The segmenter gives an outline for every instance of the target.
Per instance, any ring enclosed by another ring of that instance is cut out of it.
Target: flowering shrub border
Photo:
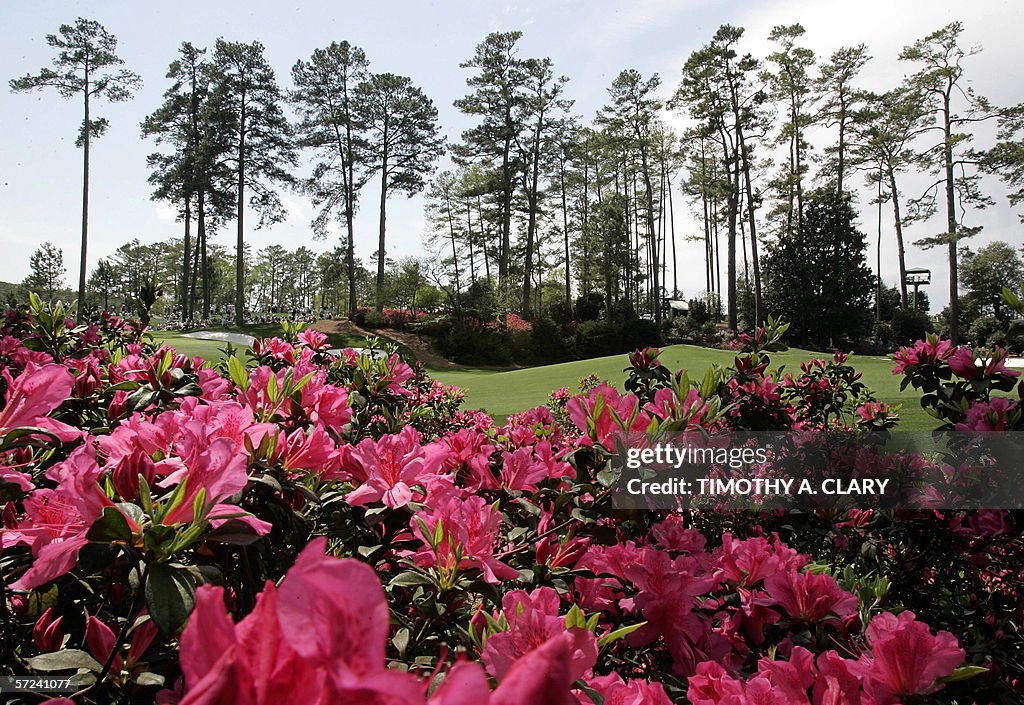
[[[616,435],[671,430],[793,430],[821,428],[878,433],[893,427],[897,411],[873,399],[844,355],[805,364],[797,374],[770,371],[771,353],[781,349],[784,326],[775,323],[740,343],[734,364],[696,379],[664,369],[654,348],[633,354],[624,392],[593,379],[499,425],[484,413],[460,410],[461,396],[393,353],[384,358],[328,353],[323,334],[298,330],[255,343],[246,362],[234,354],[218,367],[148,342],[140,326],[111,317],[81,326],[37,308],[8,314],[0,339],[0,492],[3,498],[4,666],[12,673],[71,673],[79,689],[71,702],[252,703],[297,702],[502,703],[833,703],[962,702],[968,693],[996,702],[1018,702],[1022,562],[1020,518],[1006,512],[819,512],[801,516],[769,511],[644,513],[612,509],[606,457]],[[997,361],[977,367],[974,353],[931,339],[896,354],[897,368],[944,424],[1020,428],[1019,400],[998,401],[1016,377]]]

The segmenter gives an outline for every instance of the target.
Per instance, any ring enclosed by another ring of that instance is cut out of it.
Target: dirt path
[[[399,331],[391,329],[373,330],[365,329],[357,325],[348,319],[339,319],[335,320],[320,320],[309,327],[328,334],[337,334],[352,335],[360,337],[375,336],[388,339],[401,344],[413,352],[424,366],[441,369],[455,369],[460,367],[446,358],[434,349],[427,338],[408,331]]]

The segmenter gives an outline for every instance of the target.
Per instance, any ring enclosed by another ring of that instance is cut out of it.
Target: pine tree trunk
[[[87,271],[88,217],[89,195],[89,164],[91,136],[89,95],[91,86],[88,59],[86,59],[84,78],[84,111],[83,134],[83,182],[82,205],[81,240],[78,293],[77,298],[78,310],[80,316],[85,304],[86,279]]]

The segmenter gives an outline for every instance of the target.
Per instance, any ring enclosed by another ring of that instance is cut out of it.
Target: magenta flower
[[[311,540],[278,588],[269,581],[257,599],[256,608],[237,624],[232,623],[223,602],[223,587],[202,586],[197,590],[196,605],[180,641],[180,658],[186,692],[179,705],[247,705],[363,703],[370,705],[427,705],[427,683],[406,672],[386,668],[385,654],[390,618],[384,592],[372,568],[355,559],[338,559],[325,555],[326,538]],[[570,691],[574,673],[572,636],[564,631],[538,645],[508,668],[500,685],[492,694],[479,664],[462,662],[453,667],[429,701],[430,705],[574,705],[577,701]]]
[[[279,703],[389,702],[423,705],[423,688],[413,675],[386,669],[384,655],[389,619],[384,593],[372,569],[359,561],[333,559],[325,555],[326,540],[320,537],[307,545],[278,589],[268,582],[252,612],[236,625],[232,623],[223,604],[223,588],[204,586],[197,591],[196,606],[181,639],[181,662],[187,689],[182,705],[225,703],[268,705]]]
[[[509,625],[508,630],[491,635],[488,639],[481,658],[488,672],[499,681],[503,681],[520,658],[540,647],[554,637],[567,634],[571,645],[571,667],[570,680],[576,680],[593,666],[597,658],[597,639],[591,631],[577,627],[567,630],[565,626],[565,617],[559,615],[561,601],[556,591],[549,587],[540,587],[527,594],[524,590],[517,590],[507,593],[502,599],[502,612]]]
[[[104,664],[111,655],[117,645],[117,636],[111,628],[95,616],[90,616],[87,620],[86,641],[90,652],[99,663]],[[122,668],[122,661],[119,654],[115,654],[112,661],[111,670],[115,673],[119,673]]]
[[[61,405],[70,395],[74,382],[74,376],[62,365],[52,364],[37,365],[33,362],[28,362],[21,374],[15,380],[6,368],[1,372],[7,388],[5,407],[0,411],[0,436],[18,427],[37,427],[51,432],[65,443],[81,438],[82,432],[62,422],[49,418],[48,414]]]
[[[744,695],[744,683],[728,674],[722,665],[713,661],[706,661],[697,665],[696,673],[688,677],[687,699],[693,705],[747,705]]]
[[[651,530],[651,536],[661,547],[668,551],[694,554],[703,552],[706,544],[706,539],[700,532],[695,529],[685,527],[685,522],[683,516],[679,514],[670,514],[661,522],[653,526]]]
[[[807,558],[786,546],[775,535],[770,539],[755,537],[737,542],[730,533],[726,532],[723,536],[722,547],[715,553],[721,575],[729,581],[748,588],[753,587],[766,578],[779,572],[789,570],[798,570],[807,564]]]
[[[540,463],[535,462],[532,450],[528,448],[520,448],[512,452],[502,453],[503,465],[500,473],[501,485],[508,489],[532,492],[537,490],[537,485],[549,477],[547,467]]]
[[[756,604],[781,607],[791,618],[800,623],[809,624],[821,621],[832,615],[840,619],[844,619],[856,613],[859,605],[858,598],[842,589],[832,576],[823,573],[817,574],[809,572],[783,571],[767,577],[764,584],[767,596],[755,599]]]
[[[425,486],[438,479],[448,454],[448,446],[439,442],[421,445],[419,432],[411,426],[405,426],[399,434],[385,435],[377,441],[368,438],[360,442],[347,456],[344,469],[363,484],[347,495],[346,500],[350,505],[359,506],[380,502],[393,509],[406,505],[413,500],[415,486]]]
[[[818,656],[816,664],[818,672],[813,689],[814,702],[831,705],[867,705],[874,700],[865,696],[862,689],[862,679],[855,673],[857,661],[843,659],[836,651],[828,651]]]
[[[615,440],[626,441],[620,423],[629,424],[638,405],[638,398],[631,394],[622,395],[606,382],[591,391],[588,396],[578,395],[571,398],[567,403],[567,409],[571,419],[578,429],[586,435],[584,439],[585,443],[598,443],[609,449],[613,449]],[[650,424],[650,416],[641,410],[634,421],[629,426],[628,431],[644,431]]]
[[[647,681],[639,679],[624,680],[616,672],[608,675],[595,677],[587,680],[587,686],[602,696],[604,705],[673,705],[661,683]],[[578,692],[581,705],[593,705],[593,701],[584,693]]]
[[[967,347],[960,347],[949,357],[948,362],[953,372],[958,376],[967,380],[973,380],[980,379],[982,375],[982,369],[976,364],[973,351]]]
[[[297,337],[298,341],[313,350],[319,350],[326,347],[328,336],[320,331],[310,328],[299,333]]]
[[[892,374],[904,374],[908,371],[922,365],[929,365],[949,359],[955,351],[951,341],[939,339],[936,335],[928,334],[925,340],[918,340],[913,347],[901,347],[899,351],[893,355],[893,360],[897,363]]]
[[[943,688],[940,679],[950,674],[965,661],[965,652],[959,645],[955,636],[944,630],[933,636],[927,624],[917,621],[913,612],[906,611],[896,615],[888,612],[880,614],[872,620],[866,631],[870,652],[862,656],[854,670],[864,679],[872,682],[875,696],[881,702],[892,702],[901,696],[932,694]]]
[[[50,468],[47,475],[59,483],[55,489],[36,489],[23,502],[25,515],[14,527],[3,529],[0,544],[5,547],[20,543],[30,546],[35,559],[29,570],[9,586],[16,591],[33,589],[67,573],[77,564],[79,552],[87,543],[86,533],[105,508],[114,504],[104,495],[97,482],[102,473],[89,446],[82,446],[70,455],[68,459]]]
[[[433,508],[418,512],[410,523],[414,535],[423,542],[425,548],[411,556],[417,564],[426,567],[435,567],[446,571],[472,569],[481,569],[485,581],[493,584],[518,577],[519,572],[501,561],[494,555],[495,545],[499,538],[502,518],[499,511],[487,503],[483,497],[475,494],[464,500],[450,494],[431,502]],[[431,547],[433,535],[438,522],[443,523],[441,544]]]
[[[810,705],[807,693],[815,682],[814,655],[806,649],[798,646],[794,648],[788,661],[766,659],[762,658],[759,662],[759,675],[769,681],[775,694],[785,696],[779,702],[788,705]],[[747,683],[748,694],[751,688],[751,682]]]
[[[655,367],[659,367],[663,365],[658,359],[661,353],[660,348],[650,346],[642,349],[638,349],[628,355],[630,366],[635,370],[642,371]]]
[[[33,628],[33,640],[39,651],[44,653],[55,651],[62,647],[64,636],[62,629],[63,616],[53,619],[52,608],[47,608],[36,622]]]
[[[448,446],[449,452],[443,468],[446,472],[455,471],[464,477],[463,485],[469,490],[474,491],[481,489],[495,489],[499,486],[490,467],[490,459],[496,448],[489,440],[487,435],[479,430],[464,428],[455,433],[449,434],[442,439]]]
[[[1004,431],[1013,426],[1020,416],[1018,403],[1006,397],[993,397],[989,402],[979,401],[972,404],[966,411],[966,417],[964,421],[956,424],[956,430],[961,431]]]

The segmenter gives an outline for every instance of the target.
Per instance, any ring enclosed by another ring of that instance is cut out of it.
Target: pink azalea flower
[[[546,566],[550,568],[563,567],[571,567],[582,557],[589,547],[591,542],[591,537],[578,537],[568,538],[553,536],[547,536],[536,544],[535,554],[537,564]]]
[[[602,696],[604,705],[673,705],[671,701],[660,683],[636,679],[624,681],[616,672],[605,676],[593,677],[587,681],[587,686]],[[593,701],[585,693],[579,692],[580,701],[582,705],[593,705]]]
[[[331,479],[347,477],[344,473],[339,472],[344,447],[339,448],[335,442],[326,431],[323,426],[317,425],[308,433],[300,428],[288,434],[282,432],[278,434],[272,460],[281,463],[283,469],[292,472],[304,472],[313,474],[323,479]]]
[[[63,616],[53,619],[52,608],[47,608],[36,622],[33,628],[33,641],[41,653],[56,651],[62,647],[64,636],[62,629]]]
[[[577,595],[577,603],[584,609],[603,612],[616,610],[623,595],[623,586],[626,580],[625,576],[627,567],[638,560],[639,549],[632,540],[607,546],[592,546],[579,562],[578,567],[600,575],[609,574],[615,578],[578,578],[572,583]]]
[[[899,351],[892,356],[896,364],[892,374],[905,374],[919,365],[932,364],[949,359],[956,352],[950,340],[940,340],[937,336],[929,334],[925,340],[918,340],[913,347],[901,347]]]
[[[817,674],[813,691],[814,702],[826,705],[873,705],[875,699],[864,694],[860,677],[855,673],[856,661],[844,659],[836,652],[831,650],[817,656]]]
[[[651,536],[661,547],[668,551],[681,552],[693,554],[703,552],[706,544],[706,539],[697,529],[685,528],[684,517],[678,514],[670,514],[663,521],[653,526],[651,530]]]
[[[959,645],[955,636],[944,630],[933,636],[927,624],[917,621],[913,612],[905,611],[897,615],[887,612],[877,615],[871,622],[866,631],[870,653],[863,655],[854,671],[867,681],[871,681],[875,696],[881,702],[893,703],[901,696],[933,694],[944,687],[939,679],[950,674],[965,661],[965,652]]]
[[[494,557],[495,544],[499,538],[502,518],[499,511],[487,503],[483,497],[474,494],[464,501],[451,493],[430,500],[433,508],[418,512],[410,523],[414,535],[422,541],[426,547],[413,555],[413,559],[418,565],[449,570],[481,569],[485,581],[493,584],[518,577],[519,572]],[[440,544],[431,548],[432,537],[438,522],[442,523],[442,539]]]
[[[0,537],[0,545],[5,547],[19,543],[29,545],[35,560],[29,569],[9,587],[15,590],[28,590],[33,589],[67,573],[77,564],[79,551],[87,544],[86,533],[105,507],[114,505],[103,493],[97,482],[102,472],[88,446],[82,446],[63,462],[50,468],[47,475],[60,482],[55,489],[37,489],[24,500],[25,515],[14,528],[5,528]]]
[[[534,462],[533,451],[529,448],[520,448],[511,453],[507,452],[502,453],[503,463],[500,475],[502,486],[512,490],[518,490],[530,492],[537,491],[537,484],[548,478],[548,468],[542,464]]]
[[[973,380],[980,379],[982,375],[982,369],[976,364],[973,351],[967,347],[959,347],[948,359],[948,363],[955,375],[967,380]]]
[[[319,350],[326,347],[328,336],[320,331],[310,328],[298,333],[297,338],[299,342],[314,350]]]
[[[774,660],[762,658],[759,662],[759,675],[767,679],[771,684],[775,693],[783,695],[784,699],[780,701],[788,705],[811,705],[807,695],[808,691],[815,682],[814,655],[806,649],[798,646],[794,648],[788,661]]]
[[[194,501],[201,490],[206,490],[205,503],[209,509],[208,518],[214,529],[230,519],[235,518],[247,524],[258,534],[269,533],[271,525],[250,515],[235,517],[240,511],[238,507],[223,504],[222,501],[244,489],[248,482],[246,467],[247,459],[245,455],[239,454],[233,442],[226,438],[216,438],[211,441],[204,433],[203,423],[189,422],[178,445],[184,467],[174,472],[158,484],[162,487],[174,486],[182,481],[186,482],[183,501],[164,517],[164,524],[187,523],[194,521]]]
[[[87,621],[86,640],[90,653],[100,664],[105,664],[117,645],[117,636],[111,628],[95,616],[90,616]],[[118,653],[113,659],[111,669],[115,673],[119,673],[122,668],[122,660]]]
[[[534,705],[577,705],[578,701],[570,690],[578,664],[573,658],[578,652],[577,639],[570,633],[563,632],[551,638],[519,660],[511,667],[498,687],[491,695],[488,705],[523,705],[527,703]]]
[[[823,573],[799,572],[790,570],[776,573],[767,577],[764,584],[766,593],[765,597],[754,599],[757,604],[780,607],[793,619],[806,625],[826,619],[830,614],[840,619],[844,619],[857,612],[859,604],[858,598],[842,589],[832,576]]]
[[[447,435],[441,440],[448,445],[449,452],[443,468],[446,472],[453,471],[462,471],[466,474],[464,485],[468,490],[475,491],[482,489],[498,489],[498,484],[490,467],[490,459],[496,448],[484,433],[473,429],[464,428],[455,433]]]
[[[65,443],[81,438],[82,432],[62,422],[49,418],[48,414],[61,405],[70,395],[74,381],[72,374],[62,365],[52,364],[37,365],[33,362],[28,362],[21,374],[15,380],[5,368],[1,373],[7,386],[6,403],[0,413],[0,436],[17,427],[39,427],[51,432]]]
[[[726,532],[723,536],[722,547],[715,553],[721,575],[726,579],[746,588],[754,587],[764,579],[781,571],[790,570],[798,570],[807,564],[807,559],[779,541],[777,535],[771,538],[755,537],[737,542],[730,533]]]
[[[696,672],[688,678],[688,687],[686,693],[687,700],[693,705],[747,705],[744,695],[744,683],[728,674],[722,665],[713,661],[706,661],[697,665]]]
[[[345,462],[345,470],[362,483],[359,487],[347,495],[346,500],[352,506],[362,506],[381,501],[387,506],[394,509],[412,502],[415,486],[424,486],[437,479],[448,455],[447,445],[437,442],[421,446],[419,433],[411,426],[405,426],[399,434],[386,435],[377,440],[365,439],[349,452]]]
[[[268,705],[287,702],[322,705],[344,702],[401,705],[426,705],[426,684],[411,674],[386,668],[385,649],[390,619],[384,592],[371,567],[354,559],[336,559],[325,555],[326,538],[311,540],[278,588],[269,581],[257,599],[256,608],[237,624],[232,623],[223,603],[223,587],[201,586],[196,593],[196,606],[181,637],[180,658],[186,689],[180,705],[212,705],[229,702],[238,705]],[[533,649],[509,668],[500,686],[491,694],[479,664],[460,663],[451,670],[430,701],[430,705],[570,705],[577,703],[570,691],[573,675],[573,637],[563,631]]]
[[[606,382],[591,391],[588,396],[578,395],[568,400],[567,407],[570,418],[579,430],[587,435],[585,443],[598,443],[609,449],[613,449],[616,439],[625,442],[622,428],[615,419],[615,415],[623,423],[628,423],[638,404],[637,396],[630,394],[622,395]],[[641,410],[627,431],[644,431],[650,424],[650,418],[646,412]]]
[[[527,594],[524,590],[517,590],[507,593],[502,599],[502,611],[509,625],[508,630],[491,635],[487,640],[481,659],[487,670],[499,681],[503,681],[519,659],[558,635],[567,634],[571,637],[571,667],[570,680],[575,681],[593,666],[597,658],[597,639],[591,631],[577,627],[566,630],[565,617],[559,615],[561,601],[556,591],[549,587],[540,587]]]
[[[972,404],[967,410],[965,420],[955,425],[958,431],[1005,431],[1012,418],[1016,417],[1020,407],[1017,402],[1005,397],[993,397],[989,402],[979,401]]]
[[[708,652],[721,648],[717,635],[713,635],[705,618],[694,611],[696,596],[709,592],[718,585],[719,580],[704,568],[699,560],[684,555],[673,559],[665,552],[649,548],[640,550],[636,562],[626,566],[625,575],[640,590],[634,599],[635,605],[647,623],[627,637],[628,643],[634,646],[645,646],[660,637],[664,638],[673,659],[673,670],[678,674],[693,674],[696,664],[708,656]]]

